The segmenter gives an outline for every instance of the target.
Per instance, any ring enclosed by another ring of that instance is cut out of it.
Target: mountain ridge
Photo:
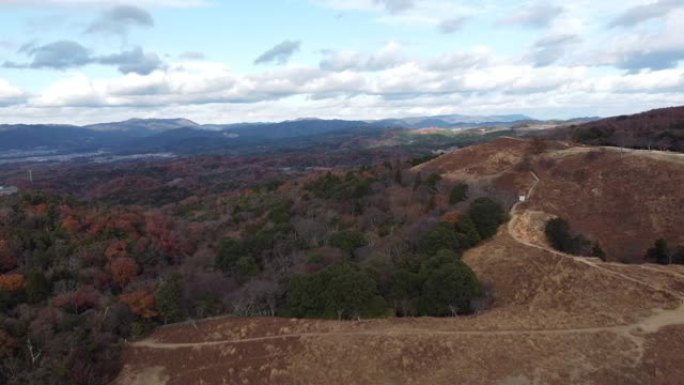
[[[199,124],[185,118],[159,119],[145,119],[135,118],[119,122],[100,123],[81,126],[77,125],[35,124],[0,125],[0,151],[45,149],[52,151],[91,151],[96,150],[119,151],[128,151],[134,148],[140,151],[153,151],[179,148],[184,141],[191,140],[198,143],[206,143],[211,149],[223,145],[229,147],[246,142],[263,141],[275,141],[284,139],[303,138],[338,133],[366,133],[388,129],[417,129],[430,127],[460,129],[464,128],[516,124],[518,120],[507,121],[507,119],[528,118],[523,115],[512,115],[476,117],[461,115],[445,115],[436,117],[410,118],[410,120],[394,119],[377,120],[373,121],[311,118],[268,123]]]

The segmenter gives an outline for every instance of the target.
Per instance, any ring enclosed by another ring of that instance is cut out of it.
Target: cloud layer
[[[317,20],[307,36],[292,25],[306,21],[286,19],[278,33],[264,31],[249,40],[248,48],[213,31],[202,40],[183,36],[194,32],[187,29],[167,38],[175,44],[155,45],[154,33],[171,31],[156,6],[216,6],[217,3],[167,0],[152,6],[148,0],[111,7],[107,2],[95,0],[54,0],[47,3],[70,10],[75,3],[94,5],[83,18],[70,24],[73,34],[63,38],[45,33],[37,39],[4,40],[0,48],[8,57],[0,69],[0,107],[3,121],[56,121],[75,123],[140,116],[157,117],[182,115],[201,122],[288,119],[313,116],[366,119],[396,116],[458,113],[485,114],[519,112],[538,117],[560,117],[619,114],[668,105],[684,104],[684,29],[682,0],[630,0],[596,3],[589,0],[531,2],[422,0],[296,0],[329,14],[329,19]],[[32,88],[25,71],[33,71],[48,80]],[[283,40],[283,35],[300,39]]]

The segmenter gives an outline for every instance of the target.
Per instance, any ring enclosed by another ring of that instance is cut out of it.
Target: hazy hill
[[[120,122],[103,123],[84,126],[84,128],[100,131],[119,131],[136,132],[142,136],[151,135],[157,132],[186,128],[202,128],[202,126],[190,120],[184,119],[139,119],[135,118]]]
[[[95,124],[83,126],[42,124],[38,125],[0,125],[0,151],[38,149],[52,151],[94,151],[101,150],[117,152],[129,152],[178,151],[186,153],[200,153],[226,148],[255,145],[262,145],[286,139],[307,138],[351,133],[370,134],[386,129],[404,129],[433,127],[442,128],[452,128],[475,127],[491,125],[510,125],[529,118],[519,115],[477,117],[457,115],[425,117],[371,121],[307,119],[270,123],[258,123],[216,124],[201,125],[186,119],[131,119],[126,121]]]
[[[626,116],[619,116],[579,125],[560,128],[550,133],[549,137],[564,139],[572,139],[584,144],[618,146],[624,147],[665,150],[684,152],[684,107],[674,107],[652,110],[647,112]]]

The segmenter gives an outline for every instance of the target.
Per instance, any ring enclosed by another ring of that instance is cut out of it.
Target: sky
[[[370,119],[449,114],[487,115],[519,113],[542,119],[616,115],[684,104],[684,0],[574,0],[570,1],[452,0],[138,0],[130,2],[105,0],[0,0],[0,123],[49,123],[82,124],[138,118],[186,118],[201,123],[224,123],[319,118]]]

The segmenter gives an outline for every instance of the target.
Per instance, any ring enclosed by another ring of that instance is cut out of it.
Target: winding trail
[[[231,339],[212,341],[184,343],[170,343],[147,340],[131,343],[136,347],[155,349],[172,349],[193,348],[259,342],[293,339],[312,337],[318,338],[325,337],[343,337],[364,336],[371,337],[375,336],[394,337],[411,335],[436,336],[494,336],[517,335],[562,335],[582,333],[588,333],[611,332],[619,334],[630,333],[654,332],[665,326],[679,324],[684,322],[684,305],[674,310],[662,310],[652,316],[630,324],[599,327],[540,329],[514,329],[492,330],[459,330],[449,331],[418,328],[404,328],[384,330],[337,331],[323,332],[310,332],[286,334],[258,337]]]
[[[551,248],[530,242],[518,236],[514,229],[519,219],[518,215],[518,207],[531,199],[537,186],[541,183],[541,179],[533,171],[529,171],[535,181],[528,191],[526,202],[517,202],[511,209],[509,213],[511,217],[507,225],[507,230],[509,234],[516,242],[532,248],[535,248],[560,257],[567,258],[599,270],[606,274],[620,278],[661,293],[679,298],[684,300],[684,297],[679,293],[654,286],[635,278],[622,273],[611,270],[599,265],[599,260],[594,257],[577,256],[564,253]],[[661,270],[639,266],[642,268],[684,278],[684,276],[674,272],[668,272]]]

